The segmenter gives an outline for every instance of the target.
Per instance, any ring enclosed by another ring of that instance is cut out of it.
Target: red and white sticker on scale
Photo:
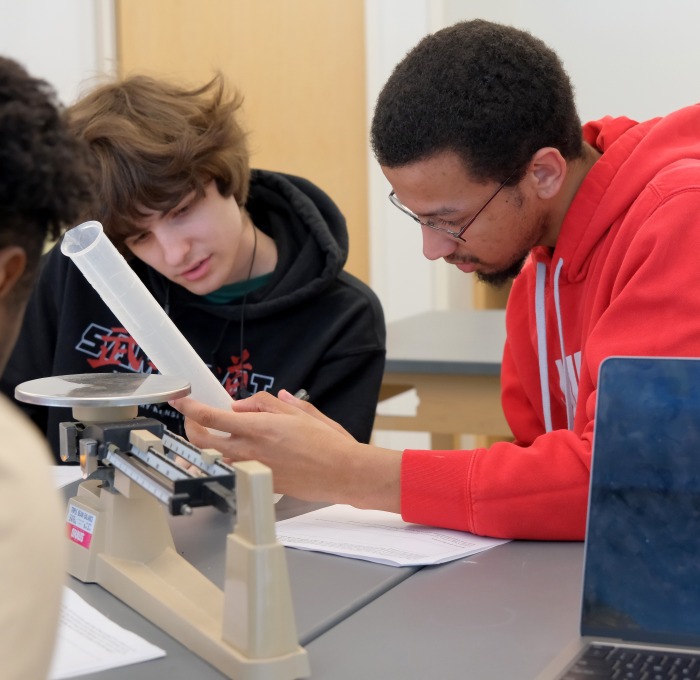
[[[67,523],[67,535],[70,540],[85,548],[89,548],[91,542],[96,521],[96,515],[85,510],[71,503],[68,508]]]

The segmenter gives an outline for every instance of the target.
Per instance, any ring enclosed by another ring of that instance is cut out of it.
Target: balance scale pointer
[[[28,403],[71,407],[76,422],[60,423],[61,459],[80,462],[85,479],[67,506],[67,537],[69,548],[69,573],[83,582],[97,583],[233,680],[294,680],[310,676],[307,653],[298,642],[284,549],[276,540],[271,469],[254,460],[226,465],[216,450],[201,449],[167,430],[159,420],[137,416],[138,405],[163,402],[190,394],[189,383],[173,376],[113,373],[60,376],[28,381],[16,387],[15,398]],[[223,592],[176,552],[165,509],[174,515],[189,515],[195,507],[211,505],[224,512],[236,512],[235,530],[227,536],[225,582]],[[176,462],[177,458],[187,460],[189,470]]]

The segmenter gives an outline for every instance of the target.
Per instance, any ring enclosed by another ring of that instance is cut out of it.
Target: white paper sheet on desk
[[[64,587],[58,636],[48,680],[59,680],[141,662],[165,656],[165,651],[113,622],[99,612],[68,587]]]
[[[507,540],[485,538],[454,530],[442,529],[404,522],[398,514],[382,511],[357,509],[347,505],[335,505],[275,523],[278,541],[288,547],[323,552],[395,566],[432,565],[454,560],[477,553],[508,542]]]
[[[52,470],[55,487],[59,489],[77,480],[82,478],[82,471],[80,466],[64,465],[53,465]]]

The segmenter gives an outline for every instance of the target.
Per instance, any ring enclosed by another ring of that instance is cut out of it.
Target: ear
[[[24,272],[26,267],[26,252],[21,246],[8,246],[0,249],[0,300],[5,299],[11,291],[18,280]]]
[[[564,182],[567,171],[567,165],[566,161],[561,154],[558,149],[551,147],[545,147],[538,150],[533,156],[530,162],[530,170],[534,184],[535,190],[538,196],[543,199],[548,199],[553,197],[558,193]]]

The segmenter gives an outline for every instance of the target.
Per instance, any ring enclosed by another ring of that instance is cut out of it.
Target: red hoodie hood
[[[625,117],[615,118],[608,116],[583,126],[584,140],[604,154],[591,168],[569,209],[562,226],[552,259],[555,263],[563,259],[562,280],[573,282],[585,278],[591,252],[613,223],[627,211],[649,181],[665,167],[682,159],[700,159],[700,141],[697,132],[700,127],[700,104],[682,109],[667,116],[640,123]],[[551,259],[543,253],[536,252],[535,257],[539,261]],[[586,230],[581,230],[581,224],[586,224]]]

